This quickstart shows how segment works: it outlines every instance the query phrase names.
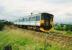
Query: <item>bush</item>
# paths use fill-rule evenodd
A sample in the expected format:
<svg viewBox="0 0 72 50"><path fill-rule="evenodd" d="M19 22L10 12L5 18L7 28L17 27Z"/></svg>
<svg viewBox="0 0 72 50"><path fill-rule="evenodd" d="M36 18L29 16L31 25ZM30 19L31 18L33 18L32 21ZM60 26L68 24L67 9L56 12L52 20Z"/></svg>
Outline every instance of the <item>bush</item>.
<svg viewBox="0 0 72 50"><path fill-rule="evenodd" d="M5 25L3 21L0 21L0 30L3 30L4 26Z"/></svg>
<svg viewBox="0 0 72 50"><path fill-rule="evenodd" d="M72 31L72 25L68 24L55 24L54 29L58 30L67 31Z"/></svg>

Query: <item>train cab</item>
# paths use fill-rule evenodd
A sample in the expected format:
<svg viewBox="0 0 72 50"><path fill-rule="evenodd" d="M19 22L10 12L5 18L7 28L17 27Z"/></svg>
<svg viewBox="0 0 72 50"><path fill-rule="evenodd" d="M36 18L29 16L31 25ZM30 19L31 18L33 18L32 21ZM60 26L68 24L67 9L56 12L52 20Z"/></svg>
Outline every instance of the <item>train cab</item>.
<svg viewBox="0 0 72 50"><path fill-rule="evenodd" d="M48 13L42 13L41 16L41 25L40 30L46 32L47 32L52 28L53 24L53 15Z"/></svg>

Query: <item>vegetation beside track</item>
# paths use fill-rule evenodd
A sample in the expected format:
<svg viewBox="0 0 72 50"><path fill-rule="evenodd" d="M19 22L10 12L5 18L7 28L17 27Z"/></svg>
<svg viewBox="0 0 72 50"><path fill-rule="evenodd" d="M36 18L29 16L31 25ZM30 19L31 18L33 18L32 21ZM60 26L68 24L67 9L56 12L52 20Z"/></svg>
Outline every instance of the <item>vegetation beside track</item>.
<svg viewBox="0 0 72 50"><path fill-rule="evenodd" d="M0 50L3 50L6 45L11 45L13 50L72 50L72 37L66 34L62 34L62 32L60 33L56 31L57 32L52 32L48 33L38 32L30 30L29 30L18 28L12 26L8 27L10 26L7 26L3 29L5 30L0 31Z"/></svg>

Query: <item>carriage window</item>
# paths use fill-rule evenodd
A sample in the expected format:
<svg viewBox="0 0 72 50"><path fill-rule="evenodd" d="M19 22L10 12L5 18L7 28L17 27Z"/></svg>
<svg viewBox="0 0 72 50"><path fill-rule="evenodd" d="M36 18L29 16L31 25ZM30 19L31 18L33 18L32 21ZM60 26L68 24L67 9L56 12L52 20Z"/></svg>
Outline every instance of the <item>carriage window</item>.
<svg viewBox="0 0 72 50"><path fill-rule="evenodd" d="M26 20L24 18L20 21L24 22Z"/></svg>
<svg viewBox="0 0 72 50"><path fill-rule="evenodd" d="M29 21L29 18L27 18L27 21Z"/></svg>
<svg viewBox="0 0 72 50"><path fill-rule="evenodd" d="M36 20L39 21L40 20L40 16L36 16Z"/></svg>
<svg viewBox="0 0 72 50"><path fill-rule="evenodd" d="M31 16L30 21L32 21L32 17Z"/></svg>
<svg viewBox="0 0 72 50"><path fill-rule="evenodd" d="M35 17L31 17L30 20L31 21L35 21L37 19Z"/></svg>
<svg viewBox="0 0 72 50"><path fill-rule="evenodd" d="M25 18L25 21L27 21L27 18Z"/></svg>
<svg viewBox="0 0 72 50"><path fill-rule="evenodd" d="M32 17L32 21L35 21L37 19L34 17Z"/></svg>

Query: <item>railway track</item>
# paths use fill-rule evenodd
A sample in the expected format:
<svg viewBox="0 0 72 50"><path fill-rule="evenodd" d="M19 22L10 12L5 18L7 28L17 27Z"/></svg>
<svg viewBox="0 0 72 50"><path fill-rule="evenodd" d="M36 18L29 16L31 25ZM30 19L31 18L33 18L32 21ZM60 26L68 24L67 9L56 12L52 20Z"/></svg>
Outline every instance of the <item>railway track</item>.
<svg viewBox="0 0 72 50"><path fill-rule="evenodd" d="M53 42L59 43L63 46L66 45L67 46L72 45L72 37L62 35L56 34L51 34L47 36L47 39L51 41L55 41Z"/></svg>
<svg viewBox="0 0 72 50"><path fill-rule="evenodd" d="M58 44L62 46L63 47L72 47L72 37L71 36L63 35L62 33L52 32L47 33L41 32L31 31L34 33L30 33L33 34L33 35L41 38L45 38L43 39L47 42L53 43L53 42ZM32 30L28 30L30 31Z"/></svg>

